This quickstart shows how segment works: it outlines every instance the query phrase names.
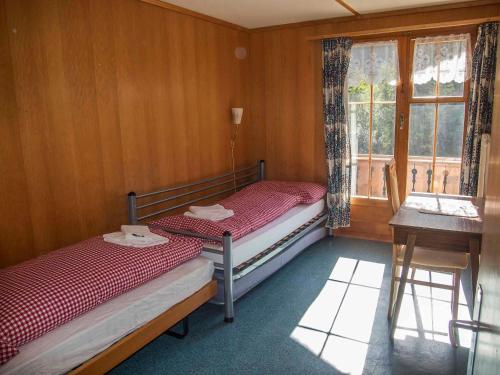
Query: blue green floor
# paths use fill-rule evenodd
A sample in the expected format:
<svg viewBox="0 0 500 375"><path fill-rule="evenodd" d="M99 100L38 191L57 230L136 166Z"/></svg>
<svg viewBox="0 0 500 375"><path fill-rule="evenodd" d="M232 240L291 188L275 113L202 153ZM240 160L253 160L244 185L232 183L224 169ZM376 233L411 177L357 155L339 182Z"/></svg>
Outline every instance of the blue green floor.
<svg viewBox="0 0 500 375"><path fill-rule="evenodd" d="M235 304L235 323L224 324L222 307L208 304L193 313L190 319L190 333L183 341L164 334L113 370L114 374L466 374L468 346L453 349L449 343L445 327L448 319L449 301L447 296L424 288L408 290L393 345L389 338L386 318L390 280L391 248L389 244L344 238L327 238L311 246L281 270L262 283ZM466 287L461 300L461 312L467 315L467 295L471 294ZM468 284L464 274L463 286Z"/></svg>

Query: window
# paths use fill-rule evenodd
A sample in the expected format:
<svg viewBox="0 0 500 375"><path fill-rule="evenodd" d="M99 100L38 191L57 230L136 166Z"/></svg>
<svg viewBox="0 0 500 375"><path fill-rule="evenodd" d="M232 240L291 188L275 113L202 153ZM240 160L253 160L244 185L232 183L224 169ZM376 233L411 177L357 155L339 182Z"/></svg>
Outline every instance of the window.
<svg viewBox="0 0 500 375"><path fill-rule="evenodd" d="M416 39L412 42L413 48L411 94L409 100L409 143L407 173L407 194L413 191L458 194L466 108L465 104L467 88L468 70L470 55L470 38L468 34Z"/></svg>
<svg viewBox="0 0 500 375"><path fill-rule="evenodd" d="M354 45L351 52L351 58L348 75L349 109L349 122L352 162L351 195L355 196L380 198L386 196L386 189L384 175L384 164L393 157L394 149L394 135L396 112L396 90L399 77L397 44L394 40L388 42L364 43Z"/></svg>
<svg viewBox="0 0 500 375"><path fill-rule="evenodd" d="M351 196L365 198L384 198L386 194L384 164L393 157L396 147L395 134L402 143L397 145L398 174L401 186L406 188L406 193L417 192L428 192L458 194L459 188L464 132L467 110L470 69L470 34L460 34L411 39L411 36L399 36L396 41L381 41L369 43L355 43L352 49L348 75L348 87L349 101L348 114L352 160ZM408 49L408 55L403 59L405 76L399 77L398 42L401 47L400 55ZM401 77L401 92L397 89ZM468 33L470 29L460 29ZM405 94L397 97L397 93Z"/></svg>

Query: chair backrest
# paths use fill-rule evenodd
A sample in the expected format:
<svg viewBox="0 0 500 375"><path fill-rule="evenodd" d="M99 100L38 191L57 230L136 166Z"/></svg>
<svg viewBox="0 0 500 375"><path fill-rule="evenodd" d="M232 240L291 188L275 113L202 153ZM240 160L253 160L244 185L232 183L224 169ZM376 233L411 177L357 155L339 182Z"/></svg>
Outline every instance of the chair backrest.
<svg viewBox="0 0 500 375"><path fill-rule="evenodd" d="M385 175L387 190L388 199L391 206L394 214L399 210L400 204L398 188L397 176L396 171L396 163L394 158L390 160L390 162L385 164Z"/></svg>

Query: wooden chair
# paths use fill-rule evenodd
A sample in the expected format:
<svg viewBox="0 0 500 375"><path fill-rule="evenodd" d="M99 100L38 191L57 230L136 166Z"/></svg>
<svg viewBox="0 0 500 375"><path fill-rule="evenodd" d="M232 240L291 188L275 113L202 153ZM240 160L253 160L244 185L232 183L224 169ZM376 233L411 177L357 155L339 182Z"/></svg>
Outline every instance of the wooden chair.
<svg viewBox="0 0 500 375"><path fill-rule="evenodd" d="M461 271L467 267L468 263L468 258L466 253L442 251L415 246L413 255L410 266L412 269L411 278L408 278L407 283L447 289L452 291L452 320L456 320L458 315L459 292ZM393 158L390 162L385 165L385 174L388 199L394 215L399 210L400 204L396 170L396 163ZM403 263L405 246L397 245L393 245L391 287L388 314L388 319L392 318L393 302L397 291L396 284L399 281L400 267ZM414 280L416 268L429 271L433 271L449 273L453 274L453 281L452 286L430 282ZM457 345L455 338L457 336L450 330L450 340L453 346Z"/></svg>

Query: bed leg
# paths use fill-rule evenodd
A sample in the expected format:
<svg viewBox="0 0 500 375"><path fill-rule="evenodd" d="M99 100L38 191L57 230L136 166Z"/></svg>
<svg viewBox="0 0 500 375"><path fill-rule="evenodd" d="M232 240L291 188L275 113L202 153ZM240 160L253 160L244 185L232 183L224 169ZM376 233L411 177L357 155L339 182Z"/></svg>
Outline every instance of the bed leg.
<svg viewBox="0 0 500 375"><path fill-rule="evenodd" d="M182 321L182 332L180 333L170 330L168 330L164 333L167 335L174 337L178 339L182 339L186 337L188 335L189 331L189 316L186 316Z"/></svg>
<svg viewBox="0 0 500 375"><path fill-rule="evenodd" d="M226 231L223 235L223 250L224 272L224 311L225 315L224 320L227 324L233 322L234 318L234 312L233 289L233 273L232 250L232 237L231 233Z"/></svg>

